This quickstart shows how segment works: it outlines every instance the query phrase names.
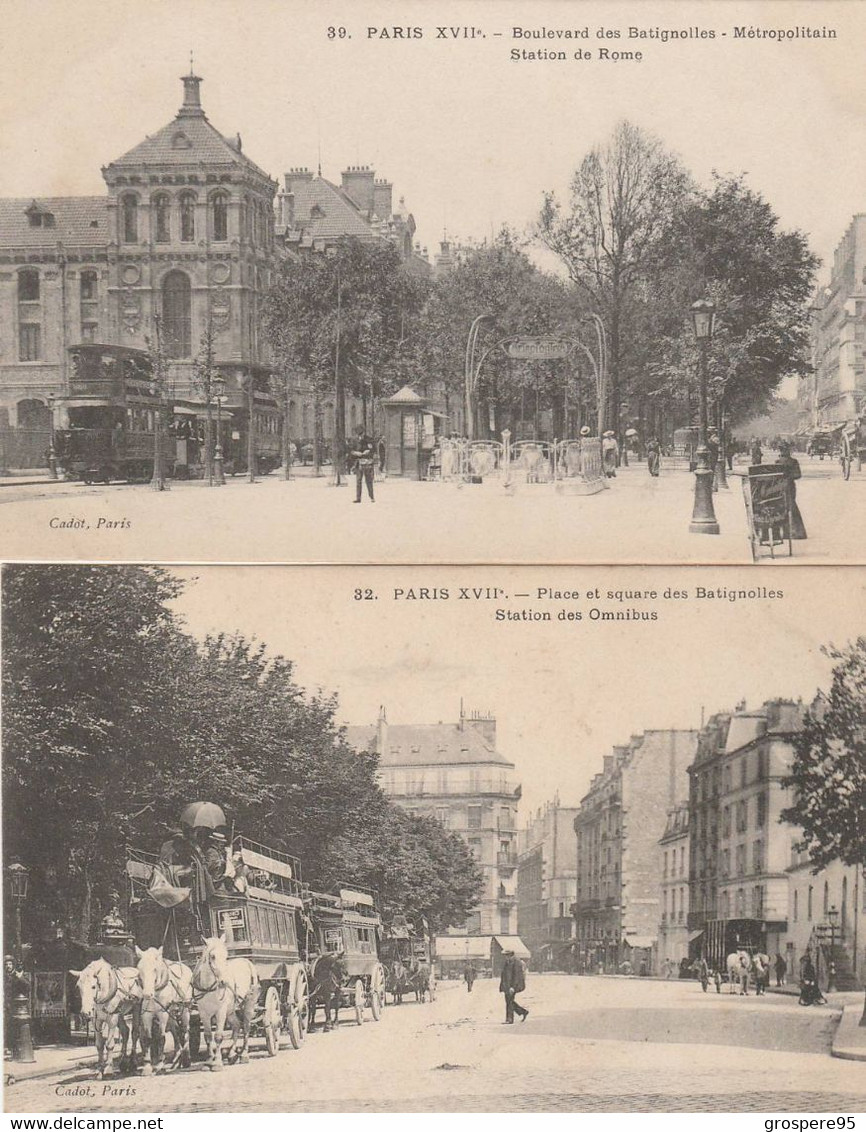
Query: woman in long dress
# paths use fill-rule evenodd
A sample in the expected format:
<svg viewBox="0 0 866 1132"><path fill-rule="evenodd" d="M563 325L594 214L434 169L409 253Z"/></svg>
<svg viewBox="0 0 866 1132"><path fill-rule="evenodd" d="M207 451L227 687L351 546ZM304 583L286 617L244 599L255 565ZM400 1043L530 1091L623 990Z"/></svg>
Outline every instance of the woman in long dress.
<svg viewBox="0 0 866 1132"><path fill-rule="evenodd" d="M796 480L801 478L801 469L798 461L792 454L790 447L787 443L781 443L779 447L779 456L776 465L784 470L788 484L791 502L791 539L802 540L808 538L804 523L796 501Z"/></svg>

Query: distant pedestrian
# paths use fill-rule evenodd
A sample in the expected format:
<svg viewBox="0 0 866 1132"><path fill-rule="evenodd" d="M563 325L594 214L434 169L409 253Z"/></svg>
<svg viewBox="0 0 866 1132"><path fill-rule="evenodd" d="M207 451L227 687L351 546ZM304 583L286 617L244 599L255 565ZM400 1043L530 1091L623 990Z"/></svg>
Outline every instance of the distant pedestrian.
<svg viewBox="0 0 866 1132"><path fill-rule="evenodd" d="M776 466L783 470L787 481L791 505L791 538L795 540L803 540L807 538L804 522L796 501L796 480L801 478L801 470L798 460L792 455L790 443L780 441L779 448L779 454Z"/></svg>
<svg viewBox="0 0 866 1132"><path fill-rule="evenodd" d="M712 976L714 985L717 993L721 994L722 978L721 972L717 967L713 969Z"/></svg>
<svg viewBox="0 0 866 1132"><path fill-rule="evenodd" d="M377 443L378 471L379 469L380 474L384 474L386 466L386 461L387 451L385 438L380 436Z"/></svg>
<svg viewBox="0 0 866 1132"><path fill-rule="evenodd" d="M511 950L505 950L503 954L503 962L500 981L500 992L505 995L506 1016L504 1024L513 1024L515 1011L521 1018L524 1022L530 1011L516 1001L516 995L525 989L525 975L523 966Z"/></svg>
<svg viewBox="0 0 866 1132"><path fill-rule="evenodd" d="M718 464L720 448L718 434L712 431L708 436L706 444L708 455L708 462L710 470L715 473ZM716 490L715 483L713 489Z"/></svg>
<svg viewBox="0 0 866 1132"><path fill-rule="evenodd" d="M817 1004L825 1004L826 1000L823 995L819 986L815 969L812 960L810 952L808 948L801 963L800 976L801 981L799 1003L806 1006Z"/></svg>
<svg viewBox="0 0 866 1132"><path fill-rule="evenodd" d="M660 447L659 442L654 436L647 441L646 450L648 469L651 476L658 477L660 470Z"/></svg>
<svg viewBox="0 0 866 1132"><path fill-rule="evenodd" d="M476 976L474 966L471 961L466 963L463 974L464 980L466 984L468 993L472 993L473 986Z"/></svg>
<svg viewBox="0 0 866 1132"><path fill-rule="evenodd" d="M754 466L761 465L763 456L762 448L758 438L753 438L750 449L750 463Z"/></svg>
<svg viewBox="0 0 866 1132"><path fill-rule="evenodd" d="M361 503L363 486L366 482L370 502L375 502L373 485L374 469L374 458L373 441L366 433L363 425L359 424L356 429L356 436L352 442L350 454L354 467L356 479L356 492L355 503Z"/></svg>
<svg viewBox="0 0 866 1132"><path fill-rule="evenodd" d="M603 434L602 443L602 458L605 476L613 479L616 475L616 469L619 457L619 447L614 432L609 430Z"/></svg>
<svg viewBox="0 0 866 1132"><path fill-rule="evenodd" d="M785 985L787 970L787 964L781 953L776 953L775 963L776 987L782 987Z"/></svg>
<svg viewBox="0 0 866 1132"><path fill-rule="evenodd" d="M700 982L703 992L706 993L708 988L710 975L708 964L705 958L702 956L695 962L695 969Z"/></svg>

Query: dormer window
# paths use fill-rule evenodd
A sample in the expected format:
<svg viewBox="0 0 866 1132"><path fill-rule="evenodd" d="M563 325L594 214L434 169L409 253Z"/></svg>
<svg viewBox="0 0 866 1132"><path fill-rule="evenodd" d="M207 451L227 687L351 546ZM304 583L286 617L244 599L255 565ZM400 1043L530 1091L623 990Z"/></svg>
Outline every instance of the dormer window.
<svg viewBox="0 0 866 1132"><path fill-rule="evenodd" d="M28 223L31 228L54 228L56 223L54 214L49 211L42 208L34 201L25 212L28 218Z"/></svg>
<svg viewBox="0 0 866 1132"><path fill-rule="evenodd" d="M173 149L180 150L192 148L192 143L185 133L179 132L172 137L172 145Z"/></svg>
<svg viewBox="0 0 866 1132"><path fill-rule="evenodd" d="M320 205L317 203L311 207L310 211L310 215L311 219L316 219L323 218L325 215L324 211Z"/></svg>

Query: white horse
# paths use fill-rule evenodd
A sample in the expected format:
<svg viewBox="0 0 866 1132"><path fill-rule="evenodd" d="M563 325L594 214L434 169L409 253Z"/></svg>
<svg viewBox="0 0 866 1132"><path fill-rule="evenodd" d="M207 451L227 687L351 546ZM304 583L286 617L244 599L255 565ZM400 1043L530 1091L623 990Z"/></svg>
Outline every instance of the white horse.
<svg viewBox="0 0 866 1132"><path fill-rule="evenodd" d="M134 1069L135 1055L140 1035L140 989L137 969L132 967L114 967L103 958L97 958L81 971L70 969L70 973L77 978L82 1013L93 1020L97 1053L97 1068L100 1079L113 1070L114 1049L119 1029L122 1041L120 1060L121 1067L126 1062L128 1045L131 1033L131 1064Z"/></svg>
<svg viewBox="0 0 866 1132"><path fill-rule="evenodd" d="M246 958L229 958L226 942L227 938L224 932L220 937L207 938L193 974L193 984L203 1031L208 1045L208 1064L212 1071L223 1070L222 1046L227 1021L231 1031L231 1042L226 1054L227 1060L232 1061L237 1057L242 1064L249 1061L248 1047L251 1027L259 996L259 976L253 964ZM242 1034L242 1044L238 1055L238 1033Z"/></svg>
<svg viewBox="0 0 866 1132"><path fill-rule="evenodd" d="M729 993L734 993L735 985L739 983L740 995L748 995L749 976L751 969L751 958L748 952L742 949L728 955L726 962L729 986Z"/></svg>
<svg viewBox="0 0 866 1132"><path fill-rule="evenodd" d="M189 1024L192 993L192 972L186 964L164 960L162 947L143 950L136 947L138 962L137 969L141 992L141 1023L144 1057L143 1074L148 1075L165 1069L165 1036L167 1027L171 1030L174 1043L174 1056L168 1068L173 1069L179 1065L188 1066L190 1062L189 1047Z"/></svg>
<svg viewBox="0 0 866 1132"><path fill-rule="evenodd" d="M754 979L756 991L756 995L763 995L770 983L770 959L768 955L764 953L756 953L752 958L752 974Z"/></svg>

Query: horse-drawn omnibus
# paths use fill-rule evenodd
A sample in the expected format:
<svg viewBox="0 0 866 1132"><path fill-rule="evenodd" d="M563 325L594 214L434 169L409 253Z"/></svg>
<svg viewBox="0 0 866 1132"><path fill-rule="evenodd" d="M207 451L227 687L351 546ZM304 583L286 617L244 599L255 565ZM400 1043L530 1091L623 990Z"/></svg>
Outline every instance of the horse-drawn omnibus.
<svg viewBox="0 0 866 1132"><path fill-rule="evenodd" d="M192 968L198 968L205 957L207 938L223 941L229 959L247 959L257 975L258 993L252 1032L263 1035L269 1055L276 1056L281 1033L287 1033L295 1050L301 1047L308 1029L309 993L306 962L307 924L299 861L291 856L239 836L230 842L226 855L234 875L215 885L199 853L192 853L188 888L175 886L171 872L151 854L130 853L126 870L131 882L130 913L137 948L158 948ZM198 1052L202 1029L201 1011L193 1006L190 1017L189 1046L192 1057Z"/></svg>
<svg viewBox="0 0 866 1132"><path fill-rule="evenodd" d="M408 921L405 916L395 916L385 931L382 946L382 957L386 973L386 985L396 1004L400 1004L405 994L413 991L417 1001L424 1001L429 993L431 1001L435 999L435 970L433 960L433 942L424 920L420 929Z"/></svg>
<svg viewBox="0 0 866 1132"><path fill-rule="evenodd" d="M317 998L322 1002L328 1025L329 1010L348 1006L353 1008L356 1021L362 1024L368 1006L374 1020L378 1021L385 1004L385 971L380 958L382 923L372 894L355 889L340 888L337 894L309 892L306 907L313 930L318 959L314 959L312 947L308 955ZM321 959L334 961L321 964ZM326 969L319 973L320 965Z"/></svg>

